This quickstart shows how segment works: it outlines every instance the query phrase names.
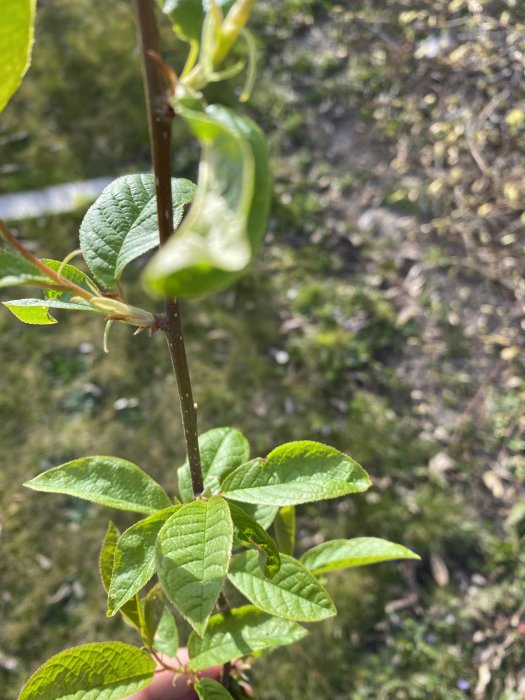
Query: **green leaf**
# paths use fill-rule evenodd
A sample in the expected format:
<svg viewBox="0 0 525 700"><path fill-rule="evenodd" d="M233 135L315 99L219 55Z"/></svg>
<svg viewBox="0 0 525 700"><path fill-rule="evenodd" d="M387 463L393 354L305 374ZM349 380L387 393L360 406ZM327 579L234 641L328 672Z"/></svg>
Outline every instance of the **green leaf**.
<svg viewBox="0 0 525 700"><path fill-rule="evenodd" d="M157 540L157 573L163 590L170 601L188 621L198 634L203 634L210 615L217 600L226 576L230 559L233 535L233 527L228 506L225 500L219 497L211 497L208 501L200 500L182 506L162 527Z"/></svg>
<svg viewBox="0 0 525 700"><path fill-rule="evenodd" d="M114 554L114 561L111 581L108 593L108 616L114 616L126 602L142 589L155 573L155 547L158 534L164 523L182 506L174 506L159 511L136 523L125 531L117 542Z"/></svg>
<svg viewBox="0 0 525 700"><path fill-rule="evenodd" d="M201 638L193 632L188 641L189 667L195 671L202 670L214 665L221 665L235 659L254 654L268 648L292 644L308 634L307 630L294 622L275 617L251 605L234 609L227 613L215 615L210 619L205 635Z"/></svg>
<svg viewBox="0 0 525 700"><path fill-rule="evenodd" d="M220 479L228 473L232 471L249 459L249 442L239 430L229 427L211 429L199 436L199 448L205 489L212 495L216 495L220 489ZM187 461L178 471L178 480L180 493L183 501L188 502L193 500L193 492L189 465Z"/></svg>
<svg viewBox="0 0 525 700"><path fill-rule="evenodd" d="M182 114L203 146L197 189L194 201L182 225L166 246L154 256L144 272L145 284L153 294L159 296L194 297L224 288L232 283L247 267L261 245L267 226L271 189L265 138L257 125L247 117L242 117L221 105L211 105L203 112L180 108Z"/></svg>
<svg viewBox="0 0 525 700"><path fill-rule="evenodd" d="M162 11L169 16L175 30L179 37L186 41L200 41L201 37L205 13L203 7L203 0L157 0ZM216 0L217 5L222 8L225 14L234 3L234 0Z"/></svg>
<svg viewBox="0 0 525 700"><path fill-rule="evenodd" d="M109 589L113 569L115 549L120 535L118 528L110 520L100 553L99 565L102 582L104 589L107 593ZM128 601L121 609L121 613L128 624L141 631L141 621L140 602L137 595L132 600Z"/></svg>
<svg viewBox="0 0 525 700"><path fill-rule="evenodd" d="M228 498L242 502L284 506L334 498L353 493L366 491L370 485L369 477L359 464L346 455L331 447L312 441L299 441L285 444L274 449L266 459L255 459L240 467L225 478L222 485L222 493Z"/></svg>
<svg viewBox="0 0 525 700"><path fill-rule="evenodd" d="M283 506L279 511L274 523L274 530L277 543L280 552L289 555L293 557L295 545L295 531L296 527L295 520L295 506Z"/></svg>
<svg viewBox="0 0 525 700"><path fill-rule="evenodd" d="M208 678L201 678L194 683L194 688L198 696L199 700L233 700L232 696L225 688L225 687L215 680Z"/></svg>
<svg viewBox="0 0 525 700"><path fill-rule="evenodd" d="M4 248L0 248L0 288L10 286L32 284L38 285L43 282L50 282L49 278L45 275L36 267L20 255Z"/></svg>
<svg viewBox="0 0 525 700"><path fill-rule="evenodd" d="M280 567L280 557L275 543L265 530L239 506L233 503L228 503L234 527L234 535L244 547L255 548L259 553L259 562L264 573L267 577L272 578L278 571Z"/></svg>
<svg viewBox="0 0 525 700"><path fill-rule="evenodd" d="M175 656L178 650L179 644L179 638L177 626L175 620L170 612L165 606L164 598L159 584L156 584L148 593L143 602L143 627L142 631L143 637L149 647L153 647L157 651L165 654L169 656Z"/></svg>
<svg viewBox="0 0 525 700"><path fill-rule="evenodd" d="M137 174L120 177L106 187L95 203L90 208L86 214L80 228L80 245L87 264L95 279L106 288L111 288L118 282L124 269L131 261L155 247L159 244L155 186L154 177L149 174ZM175 229L182 219L184 206L192 201L195 187L190 181L183 179L172 179L173 223Z"/></svg>
<svg viewBox="0 0 525 700"><path fill-rule="evenodd" d="M0 111L2 111L9 100L19 86L30 64L34 32L34 25L36 0L2 0L2 23L0 27Z"/></svg>
<svg viewBox="0 0 525 700"><path fill-rule="evenodd" d="M55 655L36 671L23 688L18 700L103 700L120 700L148 686L153 678L156 663L149 655L137 648L118 642L104 642L88 644L72 648Z"/></svg>
<svg viewBox="0 0 525 700"><path fill-rule="evenodd" d="M298 561L286 555L281 555L281 569L272 579L265 578L259 567L258 557L255 552L249 551L233 557L228 578L239 591L255 605L268 613L291 620L308 622L321 620L336 615L336 609L328 594L315 577Z"/></svg>
<svg viewBox="0 0 525 700"><path fill-rule="evenodd" d="M38 491L67 494L113 508L149 514L171 506L170 499L160 485L136 465L126 460L114 457L94 456L75 460L43 472L23 485Z"/></svg>
<svg viewBox="0 0 525 700"><path fill-rule="evenodd" d="M240 506L247 514L257 522L266 530L271 526L279 510L278 506L259 505L257 504L241 503Z"/></svg>
<svg viewBox="0 0 525 700"><path fill-rule="evenodd" d="M306 552L300 560L313 574L318 575L333 570L361 566L396 559L420 559L419 556L404 546L382 539L371 537L362 537L348 540L342 539L334 540L323 543Z"/></svg>
<svg viewBox="0 0 525 700"><path fill-rule="evenodd" d="M43 262L49 267L56 272L60 271L60 275L66 279L74 283L93 294L96 286L88 276L82 271L76 267L68 263L64 264L60 261L49 259L43 259ZM59 298L64 301L69 300L76 295L73 293L60 290L45 289L44 292L47 298L51 299L55 298Z"/></svg>
<svg viewBox="0 0 525 700"><path fill-rule="evenodd" d="M13 314L17 318L25 323L35 325L47 325L57 323L56 319L51 316L49 312L49 308L96 312L97 310L86 302L68 302L55 299L23 299L19 300L13 300L3 303Z"/></svg>

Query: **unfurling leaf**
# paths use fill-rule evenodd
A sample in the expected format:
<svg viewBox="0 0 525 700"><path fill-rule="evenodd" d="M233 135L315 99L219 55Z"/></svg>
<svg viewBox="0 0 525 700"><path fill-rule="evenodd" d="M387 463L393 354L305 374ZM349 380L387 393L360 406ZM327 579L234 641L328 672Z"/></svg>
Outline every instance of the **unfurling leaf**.
<svg viewBox="0 0 525 700"><path fill-rule="evenodd" d="M320 620L336 615L336 609L328 594L315 577L298 561L286 555L281 555L281 567L278 573L271 579L266 578L260 569L256 552L249 551L233 557L228 577L232 584L251 602L259 608L273 615L290 620L307 622Z"/></svg>
<svg viewBox="0 0 525 700"><path fill-rule="evenodd" d="M179 644L179 636L176 622L172 614L165 606L165 600L159 584L156 584L148 593L143 602L143 623L142 634L143 638L149 647L153 647L156 651L163 653L169 656L175 656L178 650Z"/></svg>
<svg viewBox="0 0 525 700"><path fill-rule="evenodd" d="M188 641L189 665L192 670L203 670L214 665L221 665L238 658L251 655L262 650L294 643L306 635L308 631L295 622L275 617L253 606L243 606L226 613L213 616L210 620L204 638L192 633Z"/></svg>
<svg viewBox="0 0 525 700"><path fill-rule="evenodd" d="M0 112L2 111L9 100L19 86L29 66L33 41L36 0L2 0L2 23L0 31Z"/></svg>
<svg viewBox="0 0 525 700"><path fill-rule="evenodd" d="M270 180L265 138L257 125L249 119L219 105L211 105L204 111L190 110L184 107L177 107L203 145L198 183L194 201L182 225L166 246L156 254L147 267L144 274L145 283L152 293L159 296L194 297L224 288L230 284L244 271L259 248L266 231L270 198Z"/></svg>
<svg viewBox="0 0 525 700"><path fill-rule="evenodd" d="M220 481L224 476L232 471L249 459L249 445L247 440L239 430L229 427L211 429L199 436L199 449L205 490L215 496L220 490ZM186 502L193 500L193 495L190 471L188 462L178 469L178 480L181 497Z"/></svg>
<svg viewBox="0 0 525 700"><path fill-rule="evenodd" d="M163 525L180 506L174 506L161 510L136 523L125 531L118 540L114 553L114 561L111 581L108 593L108 616L113 616L120 610L122 606L141 590L151 578L155 571L155 547L158 534Z"/></svg>
<svg viewBox="0 0 525 700"><path fill-rule="evenodd" d="M285 506L333 498L353 493L366 491L370 485L369 477L359 464L346 455L331 447L310 441L301 441L288 443L276 448L264 459L255 459L243 465L226 477L222 484L222 493L229 499L248 503Z"/></svg>
<svg viewBox="0 0 525 700"><path fill-rule="evenodd" d="M232 695L227 691L225 687L215 680L208 678L201 678L195 682L194 688L198 696L199 700L233 700Z"/></svg>
<svg viewBox="0 0 525 700"><path fill-rule="evenodd" d="M259 553L259 561L261 568L267 577L272 578L278 571L280 567L280 557L275 543L265 530L239 506L233 503L228 503L232 518L234 529L234 535L241 544L248 548L255 548Z"/></svg>
<svg viewBox="0 0 525 700"><path fill-rule="evenodd" d="M57 323L56 319L50 315L49 308L82 311L89 311L96 312L95 308L85 301L71 302L47 298L49 299L29 299L13 300L3 303L13 314L16 318L25 323L33 325L47 325Z"/></svg>
<svg viewBox="0 0 525 700"><path fill-rule="evenodd" d="M160 485L136 465L126 460L114 457L94 456L75 460L43 472L23 485L38 491L67 494L113 508L149 514L171 506L170 499Z"/></svg>
<svg viewBox="0 0 525 700"><path fill-rule="evenodd" d="M233 535L233 527L228 506L225 500L219 497L212 497L207 501L196 501L182 506L164 525L160 531L157 541L157 572L161 586L167 597L200 635L204 633L210 615L217 600L226 576L230 559Z"/></svg>
<svg viewBox="0 0 525 700"><path fill-rule="evenodd" d="M295 506L283 506L279 511L274 523L274 531L279 551L290 556L294 556L295 540Z"/></svg>
<svg viewBox="0 0 525 700"><path fill-rule="evenodd" d="M152 680L156 664L152 658L140 649L118 642L102 642L75 647L62 652L53 657L34 673L23 688L18 700L95 700L120 700L148 686Z"/></svg>
<svg viewBox="0 0 525 700"><path fill-rule="evenodd" d="M108 592L110 586L113 569L115 548L120 535L118 528L110 520L100 553L99 564L102 583L105 591ZM135 628L140 631L142 626L141 620L140 602L137 595L124 605L120 611L126 622Z"/></svg>
<svg viewBox="0 0 525 700"><path fill-rule="evenodd" d="M106 288L111 288L118 282L124 269L130 262L159 244L155 183L153 175L147 174L135 174L121 177L112 182L102 193L86 214L80 228L80 245L87 264L96 280ZM194 184L184 179L172 179L173 223L174 229L178 226L183 216L184 206L192 201L195 188Z"/></svg>
<svg viewBox="0 0 525 700"><path fill-rule="evenodd" d="M59 273L61 277L76 284L92 294L98 291L93 281L82 271L73 265L59 261L50 259L41 260L51 269ZM49 289L44 290L47 299L59 298L63 301L70 301L74 294L68 291Z"/></svg>
<svg viewBox="0 0 525 700"><path fill-rule="evenodd" d="M203 0L157 0L162 11L169 17L178 36L184 40L200 42L202 31L205 13L203 6ZM215 0L217 5L222 8L223 12L227 12L234 2L234 0Z"/></svg>
<svg viewBox="0 0 525 700"><path fill-rule="evenodd" d="M300 560L313 574L318 575L334 570L361 566L396 559L419 559L420 557L404 546L381 539L372 537L362 537L349 540L341 539L325 542L304 553Z"/></svg>

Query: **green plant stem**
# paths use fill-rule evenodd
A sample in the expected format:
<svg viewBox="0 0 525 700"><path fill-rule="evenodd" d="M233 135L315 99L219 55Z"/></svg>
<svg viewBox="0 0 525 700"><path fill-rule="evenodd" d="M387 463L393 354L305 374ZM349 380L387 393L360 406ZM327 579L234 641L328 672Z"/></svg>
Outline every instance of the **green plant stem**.
<svg viewBox="0 0 525 700"><path fill-rule="evenodd" d="M134 0L145 91L153 169L155 177L160 245L164 245L173 233L173 212L171 192L171 129L174 113L169 105L166 84L154 58L160 54L158 29L153 0ZM183 427L194 496L198 497L204 489L198 441L197 422L197 407L194 402L184 342L179 304L175 299L165 299L166 320L164 329L179 393Z"/></svg>

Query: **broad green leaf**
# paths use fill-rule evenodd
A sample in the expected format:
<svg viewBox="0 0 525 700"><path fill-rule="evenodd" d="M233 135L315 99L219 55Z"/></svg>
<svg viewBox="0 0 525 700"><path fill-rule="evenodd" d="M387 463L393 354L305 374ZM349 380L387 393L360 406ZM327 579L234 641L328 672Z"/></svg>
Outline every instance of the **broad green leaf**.
<svg viewBox="0 0 525 700"><path fill-rule="evenodd" d="M49 308L58 309L63 309L79 311L88 311L97 312L95 308L86 302L71 302L61 301L57 299L22 299L20 300L13 300L3 303L13 314L16 318L25 323L35 325L47 325L57 323L56 319L51 316L49 312Z"/></svg>
<svg viewBox="0 0 525 700"><path fill-rule="evenodd" d="M254 654L265 649L292 644L309 633L295 622L275 617L253 606L243 606L227 613L215 615L210 619L205 635L201 638L193 632L188 641L189 664L191 669L202 670L214 665L221 665L235 659Z"/></svg>
<svg viewBox="0 0 525 700"><path fill-rule="evenodd" d="M225 687L215 680L208 678L201 678L194 683L194 688L198 696L199 700L233 700L232 696L225 688Z"/></svg>
<svg viewBox="0 0 525 700"><path fill-rule="evenodd" d="M120 700L148 686L152 680L156 664L150 656L141 650L120 642L105 642L88 644L72 648L55 655L33 674L22 690L18 700Z"/></svg>
<svg viewBox="0 0 525 700"><path fill-rule="evenodd" d="M279 551L293 557L295 545L295 506L283 506L279 511L274 523L274 531Z"/></svg>
<svg viewBox="0 0 525 700"><path fill-rule="evenodd" d="M44 263L53 270L57 272L60 271L60 275L66 279L73 282L93 294L96 289L96 286L85 273L76 267L68 263L64 264L60 261L49 259L43 259ZM75 295L71 293L58 290L46 289L44 292L47 298L59 298L63 300L69 300Z"/></svg>
<svg viewBox="0 0 525 700"><path fill-rule="evenodd" d="M208 501L200 500L182 506L164 525L160 531L157 541L157 572L163 591L171 602L189 622L198 634L202 635L225 580L230 559L233 535L233 527L228 506L225 500L219 497L211 497Z"/></svg>
<svg viewBox="0 0 525 700"><path fill-rule="evenodd" d="M315 577L298 561L286 555L281 555L281 567L278 573L271 579L266 578L260 569L256 552L248 551L233 557L228 577L232 584L257 607L273 615L291 620L308 622L320 620L336 615L336 609L328 594Z"/></svg>
<svg viewBox="0 0 525 700"><path fill-rule="evenodd" d="M249 459L249 443L242 433L234 428L224 427L210 430L199 436L199 448L205 489L212 495L216 495L220 489L220 479L228 473L232 471ZM178 480L180 493L183 501L188 502L193 500L193 494L191 478L188 461L178 471Z"/></svg>
<svg viewBox="0 0 525 700"><path fill-rule="evenodd" d="M266 530L269 528L274 521L279 510L278 506L261 505L248 503L241 503L239 504L246 513L257 522Z"/></svg>
<svg viewBox="0 0 525 700"><path fill-rule="evenodd" d="M19 86L29 66L33 41L36 0L2 0L1 10L0 39L0 111L2 111L9 100Z"/></svg>
<svg viewBox="0 0 525 700"><path fill-rule="evenodd" d="M221 105L211 105L203 112L180 108L180 112L202 144L202 153L195 199L182 225L166 246L155 255L145 270L144 281L151 292L157 296L194 297L224 288L232 283L247 267L259 248L266 232L270 199L270 179L265 138L257 125L247 117L242 117Z"/></svg>
<svg viewBox="0 0 525 700"><path fill-rule="evenodd" d="M179 37L187 41L200 41L201 37L205 13L203 5L203 0L157 0L162 11L169 16L175 30ZM234 3L234 0L216 0L217 5L226 13Z"/></svg>
<svg viewBox="0 0 525 700"><path fill-rule="evenodd" d="M0 288L9 286L35 284L36 285L43 282L50 282L49 278L45 275L36 267L20 255L12 251L0 247Z"/></svg>
<svg viewBox="0 0 525 700"><path fill-rule="evenodd" d="M100 553L99 565L102 582L104 589L107 594L111 582L111 578L113 570L115 548L120 535L118 528L110 520ZM137 595L131 600L130 600L121 608L121 612L126 622L140 631L142 627L141 620L140 602Z"/></svg>
<svg viewBox="0 0 525 700"><path fill-rule="evenodd" d="M114 616L126 602L142 589L155 573L155 547L158 534L161 528L168 519L181 506L173 506L159 511L136 523L125 531L118 540L114 554L114 562L111 581L108 593L108 616Z"/></svg>
<svg viewBox="0 0 525 700"><path fill-rule="evenodd" d="M420 557L404 546L382 539L371 537L362 537L349 540L341 539L329 541L321 544L306 552L300 560L313 574L318 575L333 570L361 566L396 559L419 559Z"/></svg>
<svg viewBox="0 0 525 700"><path fill-rule="evenodd" d="M137 174L120 177L110 184L102 193L86 214L80 228L80 245L87 264L95 279L104 287L111 288L118 282L124 269L131 261L155 247L159 244L155 186L154 177L149 174ZM174 229L178 226L183 216L184 206L192 201L195 187L190 181L182 179L172 179L173 221Z"/></svg>
<svg viewBox="0 0 525 700"><path fill-rule="evenodd" d="M272 578L278 571L280 567L280 557L275 543L265 530L239 506L230 502L229 506L234 528L234 535L244 547L255 548L259 553L259 562L263 571L267 577Z"/></svg>
<svg viewBox="0 0 525 700"><path fill-rule="evenodd" d="M153 647L156 651L163 653L169 656L175 656L178 650L179 644L179 638L177 626L172 614L165 606L165 601L159 584L156 584L148 593L143 602L143 621L142 634L145 641L149 647Z"/></svg>
<svg viewBox="0 0 525 700"><path fill-rule="evenodd" d="M226 477L221 485L223 495L234 500L249 503L285 506L333 498L353 493L366 491L370 485L369 477L359 464L346 455L331 447L312 441L299 441L285 444L276 448L264 459L255 459L243 465Z"/></svg>
<svg viewBox="0 0 525 700"><path fill-rule="evenodd" d="M171 506L170 499L160 485L136 465L126 460L114 457L94 456L74 460L65 464L43 472L23 485L38 491L67 494L110 507L118 509L149 514Z"/></svg>

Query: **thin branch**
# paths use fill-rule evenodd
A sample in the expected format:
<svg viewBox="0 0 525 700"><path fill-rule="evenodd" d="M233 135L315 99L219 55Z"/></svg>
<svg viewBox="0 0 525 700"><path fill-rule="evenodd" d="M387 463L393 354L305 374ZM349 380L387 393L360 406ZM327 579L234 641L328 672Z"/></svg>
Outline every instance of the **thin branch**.
<svg viewBox="0 0 525 700"><path fill-rule="evenodd" d="M174 114L168 102L168 92L164 76L157 65L160 55L158 30L153 0L134 0L146 100L153 168L155 176L160 245L164 245L173 233L173 213L171 191L171 125ZM183 336L181 317L177 300L167 299L165 303L166 317L165 332L179 394L183 426L194 496L199 497L204 489L198 441L197 422L197 407L194 402Z"/></svg>

